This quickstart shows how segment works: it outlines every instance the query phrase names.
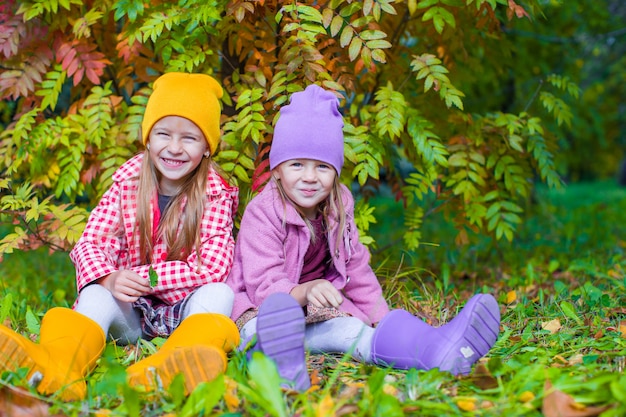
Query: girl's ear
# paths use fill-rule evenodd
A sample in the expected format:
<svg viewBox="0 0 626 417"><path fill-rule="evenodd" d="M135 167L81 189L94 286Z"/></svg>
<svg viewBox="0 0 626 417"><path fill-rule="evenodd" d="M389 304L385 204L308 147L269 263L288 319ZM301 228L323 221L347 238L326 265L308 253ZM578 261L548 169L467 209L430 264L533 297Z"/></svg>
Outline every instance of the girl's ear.
<svg viewBox="0 0 626 417"><path fill-rule="evenodd" d="M149 150L150 149L150 145L148 142L146 145L146 149Z"/></svg>

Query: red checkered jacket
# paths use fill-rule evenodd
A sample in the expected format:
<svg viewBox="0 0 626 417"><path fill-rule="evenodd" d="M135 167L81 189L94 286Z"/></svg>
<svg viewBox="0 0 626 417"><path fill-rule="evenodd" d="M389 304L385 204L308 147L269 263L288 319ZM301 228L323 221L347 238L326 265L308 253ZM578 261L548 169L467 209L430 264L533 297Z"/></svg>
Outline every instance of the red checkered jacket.
<svg viewBox="0 0 626 417"><path fill-rule="evenodd" d="M90 214L85 230L70 255L76 269L77 288L79 292L88 284L117 270L131 270L148 279L149 265L141 261L139 251L139 238L133 231L136 219L138 178L144 154L140 154L127 161L113 175L113 184ZM152 266L158 275L159 279L152 295L169 304L173 304L183 299L197 287L212 282L222 282L227 278L232 265L234 246L233 231L233 217L238 205L238 188L230 186L216 173L212 171L208 177L206 190L207 200L201 224L201 250L199 254L195 250L183 261L166 261L166 246L161 239L153 247L153 261ZM158 204L155 197L152 207L152 217L159 216ZM200 268L197 262L198 255L202 260Z"/></svg>

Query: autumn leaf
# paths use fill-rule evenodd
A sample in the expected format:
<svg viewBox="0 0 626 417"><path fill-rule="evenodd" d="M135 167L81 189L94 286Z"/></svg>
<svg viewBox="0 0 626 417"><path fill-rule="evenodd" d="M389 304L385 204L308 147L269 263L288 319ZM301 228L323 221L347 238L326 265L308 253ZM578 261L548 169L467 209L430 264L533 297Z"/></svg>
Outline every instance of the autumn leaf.
<svg viewBox="0 0 626 417"><path fill-rule="evenodd" d="M535 399L535 395L532 392L528 391L523 391L519 396L519 400L524 403L530 402L531 401Z"/></svg>
<svg viewBox="0 0 626 417"><path fill-rule="evenodd" d="M510 304L517 300L516 290L512 290L508 292L507 293L507 304Z"/></svg>
<svg viewBox="0 0 626 417"><path fill-rule="evenodd" d="M237 389L237 382L233 379L227 376L224 376L225 388L224 401L229 411L234 412L239 408L240 404L240 400Z"/></svg>
<svg viewBox="0 0 626 417"><path fill-rule="evenodd" d="M547 330L552 334L553 334L559 331L562 327L559 319L554 319L547 322L542 322L541 325L542 329Z"/></svg>
<svg viewBox="0 0 626 417"><path fill-rule="evenodd" d="M492 389L498 387L498 383L497 379L493 376L487 367L483 362L479 362L475 367L473 372L471 375L471 379L474 384L481 389L484 390Z"/></svg>
<svg viewBox="0 0 626 417"><path fill-rule="evenodd" d="M45 402L34 396L24 389L5 385L0 388L0 416L25 417L50 417L49 409L49 405Z"/></svg>
<svg viewBox="0 0 626 417"><path fill-rule="evenodd" d="M456 401L457 406L462 410L465 411L472 411L476 410L476 400L473 398L464 398L466 399L461 399Z"/></svg>
<svg viewBox="0 0 626 417"><path fill-rule="evenodd" d="M611 406L594 406L588 407L575 401L571 396L557 389L554 389L550 381L546 380L544 387L545 394L542 406L542 412L545 417L594 417L599 415Z"/></svg>

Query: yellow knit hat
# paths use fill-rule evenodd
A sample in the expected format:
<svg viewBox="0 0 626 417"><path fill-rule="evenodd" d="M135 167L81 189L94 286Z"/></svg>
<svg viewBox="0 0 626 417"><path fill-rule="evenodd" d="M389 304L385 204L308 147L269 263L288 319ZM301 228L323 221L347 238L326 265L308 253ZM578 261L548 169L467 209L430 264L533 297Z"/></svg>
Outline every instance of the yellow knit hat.
<svg viewBox="0 0 626 417"><path fill-rule="evenodd" d="M142 123L142 135L143 145L147 143L151 129L157 121L166 116L180 116L188 119L197 125L203 133L208 143L211 154L215 153L220 137L220 121L221 109L219 100L223 94L222 88L218 82L210 76L205 74L194 74L171 72L161 76L154 82L153 91L147 103Z"/></svg>

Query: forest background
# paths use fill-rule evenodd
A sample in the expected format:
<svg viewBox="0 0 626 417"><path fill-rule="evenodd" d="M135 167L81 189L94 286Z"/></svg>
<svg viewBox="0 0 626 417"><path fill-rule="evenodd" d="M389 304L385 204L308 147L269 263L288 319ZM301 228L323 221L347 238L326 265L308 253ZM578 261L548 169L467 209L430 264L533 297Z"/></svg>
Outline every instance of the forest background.
<svg viewBox="0 0 626 417"><path fill-rule="evenodd" d="M624 249L626 197L618 179L626 148L624 128L626 5L617 0L453 0L277 1L7 0L0 4L0 229L1 321L36 339L41 316L52 305L70 306L75 298L74 277L66 255L81 233L90 210L110 184L112 171L142 148L138 136L143 110L155 77L170 70L213 74L224 85L223 143L215 158L241 189L240 211L267 180L269 148L276 115L291 93L315 82L337 93L345 119L346 162L341 181L351 185L358 199L356 215L362 241L371 248L374 265L391 305L408 309L433 324L445 323L474 291L494 292L503 307L503 333L487 361L469 378L456 378L436 372L400 372L374 368L330 355L308 358L315 379L314 392L296 395L281 392L269 364L246 368L244 358L234 357L226 377L184 399L175 388L155 401L130 390L116 374L136 356L112 346L90 381L91 395L86 405L64 404L15 387L24 386L15 375L4 378L0 410L26 400L26 408L71 414L97 410L122 415L202 414L285 415L296 413L304 415L464 415L623 415L626 411L626 380L623 374L626 348ZM159 340L139 345L141 353L153 351Z"/></svg>

